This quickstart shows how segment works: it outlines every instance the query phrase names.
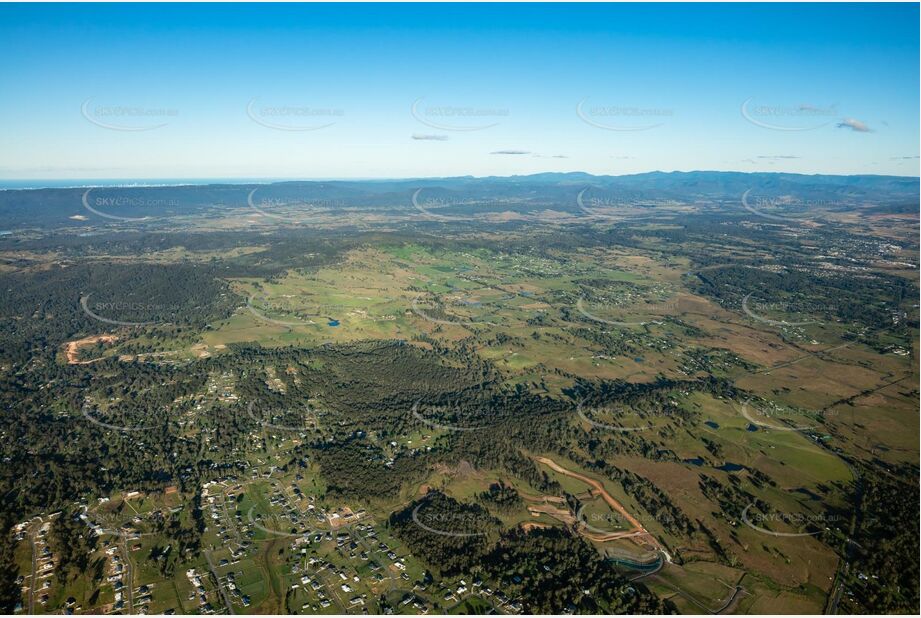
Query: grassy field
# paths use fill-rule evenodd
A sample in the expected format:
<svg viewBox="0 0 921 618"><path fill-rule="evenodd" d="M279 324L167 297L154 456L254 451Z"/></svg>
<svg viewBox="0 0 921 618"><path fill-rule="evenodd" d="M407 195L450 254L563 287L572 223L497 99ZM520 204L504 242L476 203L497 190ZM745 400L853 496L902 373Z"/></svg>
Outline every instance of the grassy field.
<svg viewBox="0 0 921 618"><path fill-rule="evenodd" d="M542 453L567 469L594 478L669 549L680 551L684 564L671 564L643 581L686 613L718 611L741 581L746 592L733 599L734 612L820 611L838 565L837 554L810 528L774 521L770 530L802 536L771 536L755 530L704 490L702 476L787 513L822 523L832 536L847 522L828 518L828 511L846 510L845 493L855 476L838 452L855 453L892 464L917 461L917 367L911 357L873 349L835 321L790 327L776 322L811 317L769 309L762 312L763 322L694 293L687 260L628 254L621 250L600 248L534 257L482 249L448 250L407 243L353 249L336 263L312 270L290 268L274 278L236 277L229 282L246 303L199 333L170 341L125 337L91 353L117 357L127 344L157 347L147 362L182 362L226 353L230 344L250 341L270 348L397 339L428 349L460 343L493 365L506 387L518 385L558 398L576 377L646 383L661 377L679 380L711 375L729 378L738 390L732 399L696 392L669 395L694 420L677 427L662 409L580 409L570 400L569 429L581 428L616 442L645 441L633 451L612 449L605 462L649 480L693 522L703 522L726 555L718 556L707 536L675 537L662 518L622 485L555 453ZM141 535L120 549L110 533L93 557L112 569L112 549L126 553L133 572L132 585L150 587L149 611L201 611L203 597L213 608L223 608L225 594L237 613L355 613L374 610L381 594L403 613L402 597L426 569L383 525L389 515L434 487L463 502L473 502L499 479L526 497L520 508L496 514L507 528L523 525L562 526L577 516L556 496L544 496L523 480L496 469L477 469L467 462L436 466L422 483L406 483L393 498L339 503L326 496L327 487L316 465L280 472L299 437L273 436L267 450L247 461L259 473L222 482L203 504L207 526L201 543L204 553L185 565L201 576L202 593L183 572L166 575L154 555L172 540L154 531L153 516L189 504L189 494L113 495L108 503L91 503L89 513L112 527L128 524ZM539 469L582 502L581 520L609 532L630 529L585 483L543 465ZM109 608L116 596L112 585L104 584L94 598L90 576L79 576L65 588L52 581L48 607L58 606L72 594L84 608ZM481 613L492 607L480 597L447 602L432 593L424 601L449 613ZM628 539L592 543L607 555L645 560L650 552ZM329 514L345 507L367 515L346 526L350 542L340 544ZM437 444L447 432L427 427L398 437L399 447ZM14 558L20 574L31 571L32 550L26 538L16 543ZM385 440L369 437L385 458L398 452ZM182 251L150 256L154 262L189 259ZM267 384L285 367L263 368ZM257 254L259 248L243 247L234 256ZM178 513L184 524L192 517L186 508Z"/></svg>

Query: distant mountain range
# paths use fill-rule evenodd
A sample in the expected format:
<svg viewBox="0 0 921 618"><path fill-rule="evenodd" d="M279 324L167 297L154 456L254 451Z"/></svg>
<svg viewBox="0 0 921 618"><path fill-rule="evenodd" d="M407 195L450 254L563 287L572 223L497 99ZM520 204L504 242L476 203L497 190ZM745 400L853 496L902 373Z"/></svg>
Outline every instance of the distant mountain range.
<svg viewBox="0 0 921 618"><path fill-rule="evenodd" d="M786 199L801 203L834 203L843 208L879 208L886 212L919 212L919 178L911 177L868 175L848 176L696 171L692 172L655 172L618 176L598 176L579 172L500 177L462 177L380 180L298 181L235 184L225 183L166 186L103 187L90 190L83 188L9 189L0 192L0 211L4 220L0 230L75 226L140 218L182 214L206 214L220 208L247 207L251 193L257 204L321 203L326 208L363 208L395 211L413 207L412 195L422 188L426 199L458 204L496 202L499 207L511 206L572 211L577 193L586 188L592 195L611 200L672 200L689 203L738 203L745 192L764 198ZM93 211L117 214L109 220Z"/></svg>

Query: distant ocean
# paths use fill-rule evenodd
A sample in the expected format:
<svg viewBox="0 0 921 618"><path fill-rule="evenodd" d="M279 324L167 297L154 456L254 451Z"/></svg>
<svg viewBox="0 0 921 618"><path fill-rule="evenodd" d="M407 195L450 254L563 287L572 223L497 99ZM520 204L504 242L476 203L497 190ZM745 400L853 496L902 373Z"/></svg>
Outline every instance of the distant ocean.
<svg viewBox="0 0 921 618"><path fill-rule="evenodd" d="M355 177L357 178L209 178L149 179L46 179L24 180L0 179L0 191L7 190L20 190L54 188L127 187L150 187L225 184L268 184L282 182L324 182L347 181L371 182L391 179Z"/></svg>
<svg viewBox="0 0 921 618"><path fill-rule="evenodd" d="M297 179L272 178L274 179L260 178L244 179L238 178L186 178L182 179L59 179L13 180L0 179L0 190L11 190L57 188L121 187L145 187L195 185L222 184L265 184Z"/></svg>

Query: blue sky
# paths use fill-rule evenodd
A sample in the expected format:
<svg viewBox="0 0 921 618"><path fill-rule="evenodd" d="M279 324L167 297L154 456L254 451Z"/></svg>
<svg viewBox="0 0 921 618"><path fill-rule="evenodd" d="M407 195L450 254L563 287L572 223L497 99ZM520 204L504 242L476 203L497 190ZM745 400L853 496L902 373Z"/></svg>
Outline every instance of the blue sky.
<svg viewBox="0 0 921 618"><path fill-rule="evenodd" d="M87 5L49 6L0 4L0 136L0 179L181 178L350 178L520 174L549 171L621 174L657 170L718 170L919 175L919 70L918 5L652 5L156 5Z"/></svg>

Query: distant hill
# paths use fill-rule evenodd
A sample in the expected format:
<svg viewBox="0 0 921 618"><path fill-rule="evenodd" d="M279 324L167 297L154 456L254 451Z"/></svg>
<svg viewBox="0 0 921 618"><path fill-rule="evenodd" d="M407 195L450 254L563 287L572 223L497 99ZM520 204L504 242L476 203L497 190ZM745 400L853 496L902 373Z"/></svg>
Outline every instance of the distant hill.
<svg viewBox="0 0 921 618"><path fill-rule="evenodd" d="M848 176L696 171L690 172L655 172L618 176L596 176L580 172L550 173L503 177L470 177L345 181L290 181L267 184L219 184L110 188L88 190L81 188L24 189L0 191L1 231L34 228L85 226L89 223L103 223L147 217L156 219L179 214L202 215L228 208L244 208L253 189L256 203L318 203L327 208L359 208L397 210L412 208L411 196L419 189L426 190L426 198L465 203L496 201L499 207L519 203L522 207L573 211L576 196L583 188L612 199L637 200L668 200L736 204L747 190L755 197L792 198L801 203L837 203L842 208L878 208L886 212L919 212L919 178L869 175ZM114 217L102 217L98 212L108 213Z"/></svg>

